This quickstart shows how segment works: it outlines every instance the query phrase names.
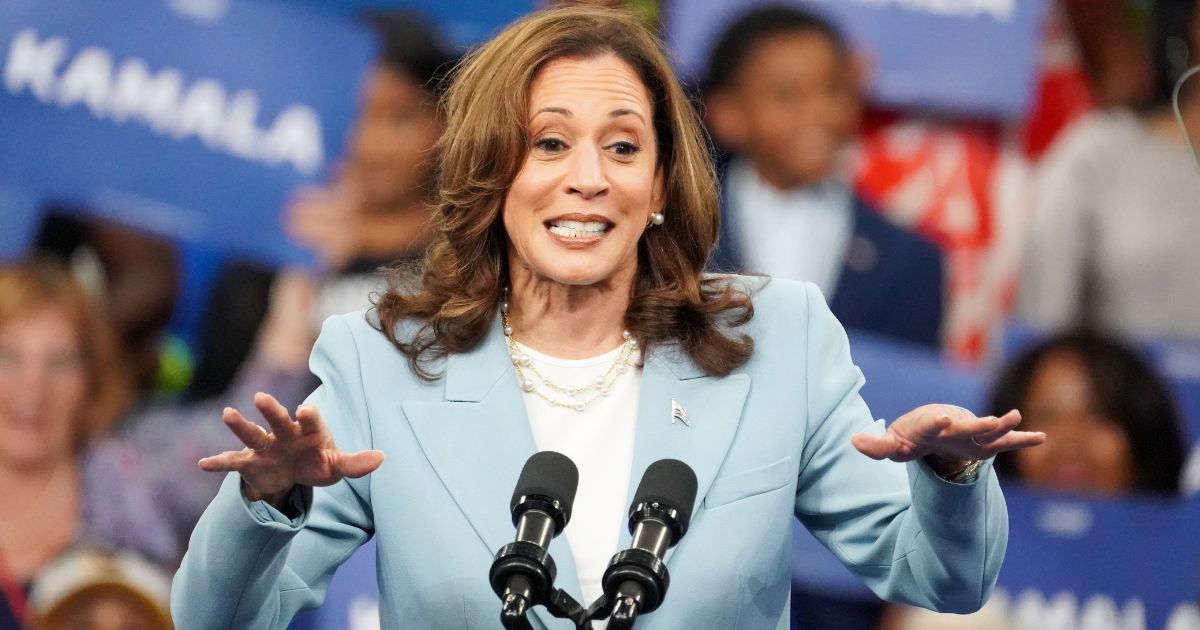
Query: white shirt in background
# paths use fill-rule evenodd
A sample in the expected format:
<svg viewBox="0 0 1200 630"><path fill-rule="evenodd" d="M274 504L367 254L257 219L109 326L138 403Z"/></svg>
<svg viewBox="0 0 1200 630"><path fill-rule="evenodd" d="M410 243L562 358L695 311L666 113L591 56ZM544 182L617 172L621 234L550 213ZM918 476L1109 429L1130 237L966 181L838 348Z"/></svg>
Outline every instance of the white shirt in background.
<svg viewBox="0 0 1200 630"><path fill-rule="evenodd" d="M825 296L832 296L841 274L847 249L853 233L853 214L852 199L846 187L834 181L790 190L778 190L763 179L748 161L737 160L729 166L726 186L738 242L746 270L786 279L810 281L816 284Z"/></svg>

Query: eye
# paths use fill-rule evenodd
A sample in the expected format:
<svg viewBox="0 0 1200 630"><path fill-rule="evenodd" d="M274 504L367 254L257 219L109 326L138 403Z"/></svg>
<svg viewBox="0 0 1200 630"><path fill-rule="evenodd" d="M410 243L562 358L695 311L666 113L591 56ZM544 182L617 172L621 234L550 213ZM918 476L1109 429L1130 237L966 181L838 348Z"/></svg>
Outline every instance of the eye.
<svg viewBox="0 0 1200 630"><path fill-rule="evenodd" d="M624 157L631 157L638 154L641 150L639 146L631 142L625 141L619 141L609 145L609 148L614 151L617 155Z"/></svg>
<svg viewBox="0 0 1200 630"><path fill-rule="evenodd" d="M538 138L534 143L535 148L547 153L558 153L566 149L567 145L560 139L551 137Z"/></svg>

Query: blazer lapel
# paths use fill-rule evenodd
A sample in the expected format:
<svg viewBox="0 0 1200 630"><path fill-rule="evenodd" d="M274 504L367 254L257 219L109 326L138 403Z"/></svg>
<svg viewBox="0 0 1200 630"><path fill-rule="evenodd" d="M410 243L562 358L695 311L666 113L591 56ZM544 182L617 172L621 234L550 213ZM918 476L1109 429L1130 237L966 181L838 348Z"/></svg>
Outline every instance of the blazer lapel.
<svg viewBox="0 0 1200 630"><path fill-rule="evenodd" d="M740 422L742 411L750 385L750 377L742 373L720 378L708 376L675 346L660 346L650 352L643 369L643 378L628 498L631 503L647 466L660 459L673 458L688 464L695 472L698 484L693 522L699 514L699 508L727 453ZM631 535L627 528L622 528L619 549L626 549L631 542ZM673 416L675 407L686 411L687 423Z"/></svg>
<svg viewBox="0 0 1200 630"><path fill-rule="evenodd" d="M451 497L467 519L490 555L516 537L509 509L509 503L524 462L537 451L521 393L517 385L498 318L486 337L473 351L448 357L445 375L445 401L403 401L402 407L421 449ZM581 595L573 556L564 535L552 540L550 551L557 567L556 585L578 599ZM544 626L553 626L552 617L540 606L534 612ZM481 574L478 579L487 580L487 574Z"/></svg>

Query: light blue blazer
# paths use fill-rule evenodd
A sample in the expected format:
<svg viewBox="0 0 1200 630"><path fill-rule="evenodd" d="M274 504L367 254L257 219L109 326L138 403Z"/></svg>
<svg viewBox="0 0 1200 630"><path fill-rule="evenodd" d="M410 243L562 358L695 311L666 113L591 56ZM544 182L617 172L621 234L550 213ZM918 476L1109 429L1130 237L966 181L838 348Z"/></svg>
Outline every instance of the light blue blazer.
<svg viewBox="0 0 1200 630"><path fill-rule="evenodd" d="M1002 494L988 462L973 482L959 485L940 480L925 464L869 460L851 446L852 432L883 430L858 394L864 377L851 361L846 335L813 285L775 280L755 289L755 318L742 329L756 340L752 359L728 377L709 377L673 346L654 348L644 362L630 496L649 463L674 457L694 467L699 484L691 530L668 557L671 587L663 606L637 622L644 630L693 628L772 630L788 628L791 533L794 515L883 598L945 611L970 612L985 603L997 576L1007 542L1007 516ZM515 537L507 505L521 468L536 448L498 320L476 349L444 360L444 377L430 383L416 378L399 352L358 313L328 319L312 354L311 367L323 384L311 395L343 450L382 449L388 457L375 473L300 495L303 514L292 521L263 502L249 503L241 496L237 474L230 475L196 527L171 595L177 628L283 628L296 612L319 605L335 568L371 536L376 537L383 628L499 628L499 602L486 580L494 552ZM565 535L550 545L559 570L557 584L579 600L580 589ZM538 608L530 620L539 628L573 628ZM686 409L691 426L672 421L672 400ZM630 534L622 528L620 549L629 545Z"/></svg>

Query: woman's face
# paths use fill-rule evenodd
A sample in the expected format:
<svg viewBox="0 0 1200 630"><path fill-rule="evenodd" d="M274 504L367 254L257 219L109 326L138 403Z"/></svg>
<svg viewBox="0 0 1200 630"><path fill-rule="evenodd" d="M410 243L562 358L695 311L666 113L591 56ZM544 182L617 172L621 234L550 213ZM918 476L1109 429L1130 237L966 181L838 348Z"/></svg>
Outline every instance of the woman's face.
<svg viewBox="0 0 1200 630"><path fill-rule="evenodd" d="M1082 360L1072 352L1056 352L1047 355L1036 370L1022 406L1022 430L1043 431L1048 435L1047 441L1037 448L1020 450L1015 453L1017 468L1022 478L1031 485L1058 490L1118 494L1132 489L1133 463L1131 446L1125 433L1115 420L1108 417L1099 409L1096 396Z"/></svg>
<svg viewBox="0 0 1200 630"><path fill-rule="evenodd" d="M360 113L354 127L345 164L344 176L360 190L367 210L374 213L401 210L420 194L432 166L430 151L437 139L441 126L433 100L418 83L407 75L385 66L375 66L366 78L361 97Z"/></svg>
<svg viewBox="0 0 1200 630"><path fill-rule="evenodd" d="M529 92L529 152L504 201L503 222L510 241L510 262L515 273L531 273L534 277L567 285L591 285L604 282L632 283L636 268L638 240L646 228L650 213L662 211L663 181L658 165L650 96L634 69L613 55L585 59L565 58L548 63L535 78Z"/></svg>
<svg viewBox="0 0 1200 630"><path fill-rule="evenodd" d="M46 306L17 317L0 326L0 463L6 466L35 467L52 463L60 457L70 454L76 425L82 411L88 384L79 331L65 315L54 307Z"/></svg>

